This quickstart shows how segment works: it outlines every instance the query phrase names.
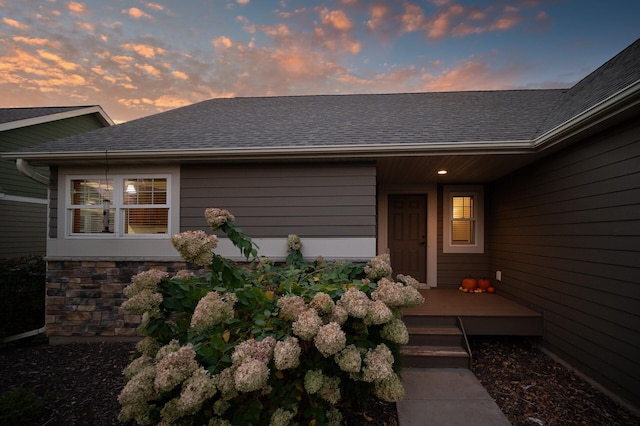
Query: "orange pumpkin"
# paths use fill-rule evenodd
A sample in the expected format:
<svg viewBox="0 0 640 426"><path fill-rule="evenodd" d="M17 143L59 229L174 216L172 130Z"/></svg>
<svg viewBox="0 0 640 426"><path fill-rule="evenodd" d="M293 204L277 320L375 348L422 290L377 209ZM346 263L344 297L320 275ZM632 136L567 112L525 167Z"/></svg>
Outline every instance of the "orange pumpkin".
<svg viewBox="0 0 640 426"><path fill-rule="evenodd" d="M489 286L491 287L488 287L486 291L487 291L487 292L492 294L496 292L496 291L495 287Z"/></svg>
<svg viewBox="0 0 640 426"><path fill-rule="evenodd" d="M491 283L490 279L486 278L482 278L477 281L478 288L479 288L482 290L487 290L490 286L491 288Z"/></svg>
<svg viewBox="0 0 640 426"><path fill-rule="evenodd" d="M474 291L477 287L477 280L473 278L464 278L461 285L463 289L465 289L469 291Z"/></svg>

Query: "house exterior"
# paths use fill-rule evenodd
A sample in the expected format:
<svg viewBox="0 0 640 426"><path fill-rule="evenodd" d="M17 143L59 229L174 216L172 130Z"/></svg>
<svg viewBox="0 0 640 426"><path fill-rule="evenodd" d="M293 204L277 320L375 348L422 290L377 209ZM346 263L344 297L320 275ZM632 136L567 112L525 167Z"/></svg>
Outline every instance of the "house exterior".
<svg viewBox="0 0 640 426"><path fill-rule="evenodd" d="M544 343L550 350L633 405L640 406L640 196L640 39L568 90L540 90L216 99L7 154L3 157L51 168L49 222L47 331L52 341L134 337L138 318L120 313L118 308L131 275L152 266L174 271L185 267L169 241L172 233L208 228L202 213L206 207L227 208L260 248L260 254L276 259L286 256L286 238L291 232L301 236L304 256L365 261L379 253L390 253L394 272L409 274L433 288L457 288L464 276L490 276L501 293L545 314ZM223 239L217 251L240 260L239 254ZM108 221L102 212L106 199Z"/></svg>
<svg viewBox="0 0 640 426"><path fill-rule="evenodd" d="M3 160L0 164L0 236L0 257L17 257L29 255L44 255L46 250L47 220L47 210L48 198L47 187L36 180L47 181L49 174L48 168L30 168L21 162L22 172L13 164ZM0 152L17 150L68 136L93 130L115 124L99 106L74 106L68 107L0 108Z"/></svg>

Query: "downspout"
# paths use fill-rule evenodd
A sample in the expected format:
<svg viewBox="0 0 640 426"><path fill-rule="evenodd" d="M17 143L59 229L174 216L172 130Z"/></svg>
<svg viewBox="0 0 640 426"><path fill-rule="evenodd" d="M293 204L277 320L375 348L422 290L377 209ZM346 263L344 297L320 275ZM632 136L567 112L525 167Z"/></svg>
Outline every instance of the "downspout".
<svg viewBox="0 0 640 426"><path fill-rule="evenodd" d="M44 185L48 187L49 183L49 178L37 172L31 168L27 161L23 159L16 159L16 166L19 172L35 181Z"/></svg>
<svg viewBox="0 0 640 426"><path fill-rule="evenodd" d="M48 191L50 179L34 170L29 166L28 162L22 159L16 159L16 166L19 172L33 180L37 182L46 186ZM46 324L39 328L14 335L5 337L0 340L1 343L4 343L25 338L43 333L46 329Z"/></svg>

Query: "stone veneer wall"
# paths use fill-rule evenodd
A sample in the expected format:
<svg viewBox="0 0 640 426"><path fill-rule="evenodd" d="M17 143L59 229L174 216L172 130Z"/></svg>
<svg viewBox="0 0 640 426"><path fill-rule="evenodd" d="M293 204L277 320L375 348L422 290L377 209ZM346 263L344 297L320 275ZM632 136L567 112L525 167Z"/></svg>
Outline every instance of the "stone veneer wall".
<svg viewBox="0 0 640 426"><path fill-rule="evenodd" d="M141 320L141 316L120 311L120 306L125 299L123 289L130 284L132 276L149 269L160 269L173 275L180 270L193 268L183 262L123 261L47 261L46 307L46 333L51 344L58 344L74 342L107 341L132 341L140 338L137 328Z"/></svg>

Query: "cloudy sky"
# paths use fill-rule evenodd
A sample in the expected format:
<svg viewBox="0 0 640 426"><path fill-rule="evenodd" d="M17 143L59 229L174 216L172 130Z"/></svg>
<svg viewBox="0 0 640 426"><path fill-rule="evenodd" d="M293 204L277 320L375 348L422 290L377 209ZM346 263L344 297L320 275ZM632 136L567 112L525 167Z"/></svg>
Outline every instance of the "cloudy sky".
<svg viewBox="0 0 640 426"><path fill-rule="evenodd" d="M33 0L0 0L0 107L80 105L101 105L114 121L121 122L214 97L407 92L546 88L569 87L640 37L640 0L399 0L377 1L353 0Z"/></svg>

